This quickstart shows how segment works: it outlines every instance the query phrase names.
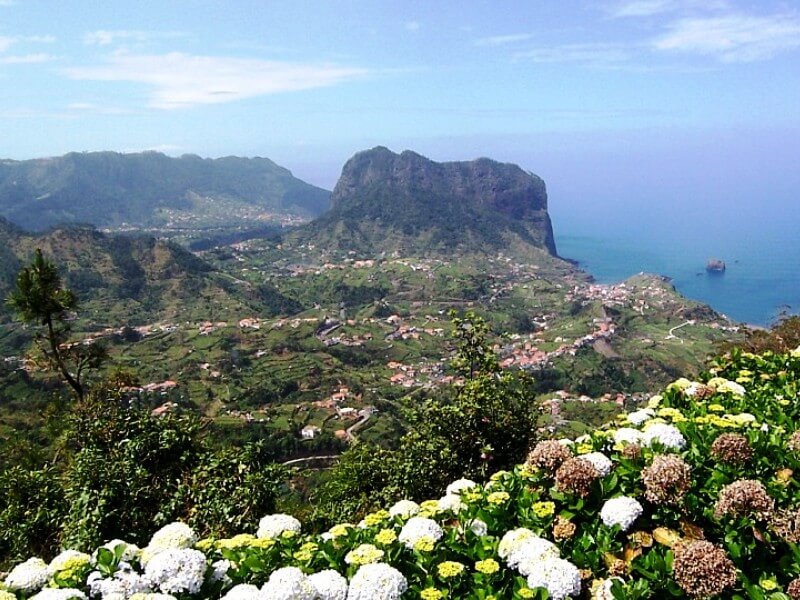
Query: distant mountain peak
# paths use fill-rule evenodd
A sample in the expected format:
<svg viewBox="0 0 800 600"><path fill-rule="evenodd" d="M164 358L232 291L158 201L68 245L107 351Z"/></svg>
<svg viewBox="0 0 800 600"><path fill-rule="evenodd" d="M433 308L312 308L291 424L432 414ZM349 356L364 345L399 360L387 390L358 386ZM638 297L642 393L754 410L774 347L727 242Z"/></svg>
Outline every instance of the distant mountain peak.
<svg viewBox="0 0 800 600"><path fill-rule="evenodd" d="M555 242L548 213L546 188L541 178L526 172L517 165L498 162L484 157L470 161L437 163L409 149L398 154L382 146L356 153L345 165L331 197L331 211L308 226L305 231L321 245L375 251L402 249L419 253L438 253L461 249L471 252L493 252L506 248L535 248L556 256Z"/></svg>

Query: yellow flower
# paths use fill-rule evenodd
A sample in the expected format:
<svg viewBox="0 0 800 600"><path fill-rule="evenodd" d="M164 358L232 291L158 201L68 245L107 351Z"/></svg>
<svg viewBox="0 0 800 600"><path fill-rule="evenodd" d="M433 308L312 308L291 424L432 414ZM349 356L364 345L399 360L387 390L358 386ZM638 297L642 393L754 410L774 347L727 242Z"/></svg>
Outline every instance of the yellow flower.
<svg viewBox="0 0 800 600"><path fill-rule="evenodd" d="M445 578L455 577L461 574L465 568L462 563L454 561L446 561L441 563L437 566L437 570L440 577Z"/></svg>
<svg viewBox="0 0 800 600"><path fill-rule="evenodd" d="M420 511L417 516L425 517L429 517L434 516L440 513L441 511L438 500L426 500L420 504Z"/></svg>
<svg viewBox="0 0 800 600"><path fill-rule="evenodd" d="M345 556L345 561L347 564L362 565L375 563L381 560L384 555L384 551L379 549L371 544L363 544L352 550Z"/></svg>
<svg viewBox="0 0 800 600"><path fill-rule="evenodd" d="M397 534L393 530L389 529L382 529L375 537L376 542L381 545L388 545L394 542L397 538Z"/></svg>
<svg viewBox="0 0 800 600"><path fill-rule="evenodd" d="M442 592L435 588L427 588L422 590L419 597L423 600L440 600L443 596Z"/></svg>
<svg viewBox="0 0 800 600"><path fill-rule="evenodd" d="M332 527L328 532L332 537L334 539L347 535L349 529L353 526L349 524L337 524Z"/></svg>
<svg viewBox="0 0 800 600"><path fill-rule="evenodd" d="M364 519L365 524L369 527L377 525L385 521L389 518L389 513L385 510L381 510L374 513L368 514Z"/></svg>
<svg viewBox="0 0 800 600"><path fill-rule="evenodd" d="M499 505L502 504L510 499L510 496L507 492L501 491L495 492L488 494L487 501L491 504Z"/></svg>
<svg viewBox="0 0 800 600"><path fill-rule="evenodd" d="M435 543L432 537L428 536L422 536L416 541L414 545L414 549L420 552L429 552L433 550Z"/></svg>
<svg viewBox="0 0 800 600"><path fill-rule="evenodd" d="M708 406L708 410L714 412L723 412L726 410L725 409L722 405L718 404L711 404Z"/></svg>
<svg viewBox="0 0 800 600"><path fill-rule="evenodd" d="M542 518L550 516L554 514L555 508L555 504L552 502L538 502L533 504L532 509L536 516Z"/></svg>
<svg viewBox="0 0 800 600"><path fill-rule="evenodd" d="M251 546L257 538L251 534L239 534L231 538L221 539L216 542L216 547L220 549L236 549ZM200 543L198 543L199 548Z"/></svg>
<svg viewBox="0 0 800 600"><path fill-rule="evenodd" d="M205 538L200 540L195 544L195 548L201 551L205 552L212 548L215 544L215 540L211 538Z"/></svg>
<svg viewBox="0 0 800 600"><path fill-rule="evenodd" d="M271 538L255 538L249 543L250 547L264 549L269 549L275 544L275 540Z"/></svg>
<svg viewBox="0 0 800 600"><path fill-rule="evenodd" d="M310 562L314 555L312 551L308 550L301 549L293 553L293 558L300 562Z"/></svg>
<svg viewBox="0 0 800 600"><path fill-rule="evenodd" d="M766 579L760 582L760 587L766 591L772 591L777 589L778 585L776 581L772 579Z"/></svg>
<svg viewBox="0 0 800 600"><path fill-rule="evenodd" d="M509 472L505 470L501 470L496 472L490 476L490 481L497 481L505 477L510 474Z"/></svg>
<svg viewBox="0 0 800 600"><path fill-rule="evenodd" d="M481 498L481 492L477 490L473 489L469 489L461 492L461 500L467 503L471 503L475 502ZM521 476L523 476L521 471Z"/></svg>
<svg viewBox="0 0 800 600"><path fill-rule="evenodd" d="M489 558L475 563L475 570L481 573L486 574L492 574L496 573L499 569L499 564L496 560Z"/></svg>
<svg viewBox="0 0 800 600"><path fill-rule="evenodd" d="M662 396L658 395L654 395L648 400L647 407L653 409L657 408L660 404L662 400Z"/></svg>
<svg viewBox="0 0 800 600"><path fill-rule="evenodd" d="M304 543L300 548L300 550L315 552L318 549L318 545L314 542L309 541L309 542Z"/></svg>
<svg viewBox="0 0 800 600"><path fill-rule="evenodd" d="M522 598L532 598L536 595L535 594L530 588L524 587L519 590L519 596Z"/></svg>
<svg viewBox="0 0 800 600"><path fill-rule="evenodd" d="M791 404L792 403L788 400L786 399L781 399L777 402L782 406L787 406Z"/></svg>
<svg viewBox="0 0 800 600"><path fill-rule="evenodd" d="M581 455L589 453L593 451L593 445L590 443L582 443L577 445L576 450L577 454Z"/></svg>
<svg viewBox="0 0 800 600"><path fill-rule="evenodd" d="M296 532L292 530L286 530L282 532L281 537L284 539L292 539L297 536L297 532Z"/></svg>
<svg viewBox="0 0 800 600"><path fill-rule="evenodd" d="M16 600L16 595L13 594L4 590L0 589L0 600Z"/></svg>

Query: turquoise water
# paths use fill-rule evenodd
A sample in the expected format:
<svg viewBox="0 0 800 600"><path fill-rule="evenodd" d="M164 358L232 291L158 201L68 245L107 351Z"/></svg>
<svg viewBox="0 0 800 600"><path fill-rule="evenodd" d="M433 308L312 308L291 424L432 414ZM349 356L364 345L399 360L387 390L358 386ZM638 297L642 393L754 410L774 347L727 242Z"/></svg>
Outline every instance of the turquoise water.
<svg viewBox="0 0 800 600"><path fill-rule="evenodd" d="M628 226L624 231L579 233L560 226L564 233L555 235L559 255L576 260L601 283L615 283L642 271L668 276L683 295L704 302L735 320L758 325L768 325L784 309L796 314L800 309L800 245L795 238L794 223L783 223L778 226L757 231L752 227L742 227L749 235L737 231L705 230L698 228L694 230L662 232L656 236ZM724 274L706 274L705 263L712 257L723 259L728 267Z"/></svg>

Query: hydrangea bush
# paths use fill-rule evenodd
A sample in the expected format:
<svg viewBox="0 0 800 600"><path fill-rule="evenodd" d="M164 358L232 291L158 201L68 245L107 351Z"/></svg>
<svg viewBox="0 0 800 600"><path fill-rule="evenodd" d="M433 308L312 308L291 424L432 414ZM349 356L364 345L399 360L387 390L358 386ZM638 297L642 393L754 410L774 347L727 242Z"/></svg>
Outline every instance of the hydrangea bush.
<svg viewBox="0 0 800 600"><path fill-rule="evenodd" d="M637 412L619 416L615 422L580 439L540 442L523 465L494 474L485 484L461 479L444 489L442 498L416 502L406 498L353 524L342 523L321 534L305 532L301 523L289 515L267 515L259 521L257 535L243 534L223 539L199 539L187 525L175 522L155 533L147 546L141 549L116 539L88 554L67 550L48 564L35 557L17 565L1 579L0 600L39 598L133 599L190 598L317 600L469 599L474 600L592 598L597 600L682 597L769 600L800 599L800 485L795 475L800 467L800 350L786 355L737 353L716 361L698 381L677 380Z"/></svg>

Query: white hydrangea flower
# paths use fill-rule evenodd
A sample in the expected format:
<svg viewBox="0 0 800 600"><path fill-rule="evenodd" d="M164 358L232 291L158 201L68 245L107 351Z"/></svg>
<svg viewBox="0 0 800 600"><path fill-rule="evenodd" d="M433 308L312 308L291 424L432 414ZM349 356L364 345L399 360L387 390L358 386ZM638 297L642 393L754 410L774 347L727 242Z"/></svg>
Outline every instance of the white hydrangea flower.
<svg viewBox="0 0 800 600"><path fill-rule="evenodd" d="M317 595L316 600L346 600L348 587L347 579L336 571L329 569L308 576L308 580L314 588Z"/></svg>
<svg viewBox="0 0 800 600"><path fill-rule="evenodd" d="M141 561L144 566L156 555L161 552L170 549L183 549L192 547L197 542L197 537L194 531L187 524L180 522L173 522L163 527L153 535L148 545L141 553Z"/></svg>
<svg viewBox="0 0 800 600"><path fill-rule="evenodd" d="M198 593L203 584L207 566L206 556L201 552L193 549L182 548L165 550L152 557L148 562L145 568L145 574L156 588L162 592L170 594L178 594L183 593L194 594Z"/></svg>
<svg viewBox="0 0 800 600"><path fill-rule="evenodd" d="M547 558L559 557L560 553L559 548L551 542L538 536L535 536L527 538L516 547L508 556L506 560L509 567L516 569L524 576L528 576L532 571L536 564Z"/></svg>
<svg viewBox="0 0 800 600"><path fill-rule="evenodd" d="M131 596L129 600L177 600L174 595L169 594L157 593L152 593L144 592L142 593L137 593Z"/></svg>
<svg viewBox="0 0 800 600"><path fill-rule="evenodd" d="M223 596L221 600L259 600L261 597L261 593L257 586L250 584L238 584L232 588Z"/></svg>
<svg viewBox="0 0 800 600"><path fill-rule="evenodd" d="M573 446L575 443L574 441L568 438L562 438L558 440L557 440L560 445L569 447Z"/></svg>
<svg viewBox="0 0 800 600"><path fill-rule="evenodd" d="M591 600L615 600L611 592L614 581L624 582L620 577L612 577L607 579L597 580L593 583L591 591Z"/></svg>
<svg viewBox="0 0 800 600"><path fill-rule="evenodd" d="M532 589L539 588L545 588L552 600L562 600L567 597L575 597L579 595L581 590L581 579L579 570L575 565L564 559L553 557L547 557L534 564L528 577L527 586Z"/></svg>
<svg viewBox="0 0 800 600"><path fill-rule="evenodd" d="M628 421L633 424L638 426L654 416L654 411L648 408L644 408L630 413L627 416Z"/></svg>
<svg viewBox="0 0 800 600"><path fill-rule="evenodd" d="M488 526L482 519L475 518L465 523L464 527L470 530L477 536L481 537L487 535L488 531Z"/></svg>
<svg viewBox="0 0 800 600"><path fill-rule="evenodd" d="M464 490L472 488L477 486L477 483L471 480L462 478L455 481L448 485L446 489L446 495L458 495Z"/></svg>
<svg viewBox="0 0 800 600"><path fill-rule="evenodd" d="M731 393L732 395L741 397L745 396L746 392L745 388L740 384L736 382L728 380L724 380L723 382L716 386L716 391L720 393Z"/></svg>
<svg viewBox="0 0 800 600"><path fill-rule="evenodd" d="M134 544L128 543L120 539L114 539L99 547L115 553L117 547L121 545L125 548L122 550L121 560L124 561L129 562L133 560L141 553L141 549ZM97 552L95 552L93 557L96 561L96 556Z"/></svg>
<svg viewBox="0 0 800 600"><path fill-rule="evenodd" d="M297 567L283 567L274 571L267 582L262 588L260 598L263 600L315 600L316 596L316 591L306 575Z"/></svg>
<svg viewBox="0 0 800 600"><path fill-rule="evenodd" d="M437 522L431 519L422 517L412 517L404 525L398 537L399 541L406 545L406 547L411 548L421 539L425 537L429 537L435 542L439 540L443 535L443 530Z"/></svg>
<svg viewBox="0 0 800 600"><path fill-rule="evenodd" d="M498 546L498 554L502 559L506 559L528 539L539 537L533 532L526 528L516 528L505 533Z"/></svg>
<svg viewBox="0 0 800 600"><path fill-rule="evenodd" d="M644 429L643 440L645 444L650 445L654 442L658 442L666 448L671 449L679 450L685 447L686 441L679 429L675 426L663 423L655 423Z"/></svg>
<svg viewBox="0 0 800 600"><path fill-rule="evenodd" d="M466 504L461 499L460 495L454 494L448 494L439 499L438 506L440 511L452 511L453 513L457 513L466 508Z"/></svg>
<svg viewBox="0 0 800 600"><path fill-rule="evenodd" d="M647 408L654 409L658 407L663 399L661 395L655 395L651 397L650 397L647 404Z"/></svg>
<svg viewBox="0 0 800 600"><path fill-rule="evenodd" d="M259 538L276 538L286 531L291 531L298 534L301 530L301 522L292 516L285 514L273 514L263 517L259 522L259 527L256 535Z"/></svg>
<svg viewBox="0 0 800 600"><path fill-rule="evenodd" d="M231 578L226 574L231 567L231 562L225 558L212 563L212 572L210 576L210 580L212 583L221 581L227 585L231 582Z"/></svg>
<svg viewBox="0 0 800 600"><path fill-rule="evenodd" d="M51 573L55 573L59 571L64 570L69 562L75 561L75 562L79 561L87 564L91 562L91 556L85 553L69 549L63 551L52 560L49 565L49 569Z"/></svg>
<svg viewBox="0 0 800 600"><path fill-rule="evenodd" d="M601 519L606 526L611 527L618 524L623 531L627 531L634 522L643 512L643 508L639 502L634 498L626 496L621 496L607 500L602 507L600 515Z"/></svg>
<svg viewBox="0 0 800 600"><path fill-rule="evenodd" d="M604 454L600 452L594 452L578 456L579 460L584 460L590 463L595 469L599 473L600 477L604 477L610 473L613 465L612 461Z"/></svg>
<svg viewBox="0 0 800 600"><path fill-rule="evenodd" d="M400 500L389 509L389 513L390 517L395 517L408 518L418 513L420 509L420 505L411 500Z"/></svg>
<svg viewBox="0 0 800 600"><path fill-rule="evenodd" d="M48 581L50 574L47 564L40 558L34 557L14 567L9 573L4 581L5 586L11 591L20 591L27 595L37 591L43 587Z"/></svg>
<svg viewBox="0 0 800 600"><path fill-rule="evenodd" d="M78 589L70 588L45 588L36 594L30 597L30 600L87 600L86 595Z"/></svg>
<svg viewBox="0 0 800 600"><path fill-rule="evenodd" d="M400 571L384 563L375 563L362 566L352 578L348 592L347 600L398 600L408 587L407 580Z"/></svg>
<svg viewBox="0 0 800 600"><path fill-rule="evenodd" d="M623 427L614 431L613 437L615 444L639 444L643 441L643 436L642 432L636 429Z"/></svg>
<svg viewBox="0 0 800 600"><path fill-rule="evenodd" d="M151 584L148 578L135 572L128 562L121 561L112 577L103 579L101 572L96 571L90 574L87 579L87 584L89 588L89 592L92 597L100 596L104 600L124 600L137 593L150 591Z"/></svg>

